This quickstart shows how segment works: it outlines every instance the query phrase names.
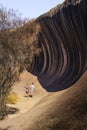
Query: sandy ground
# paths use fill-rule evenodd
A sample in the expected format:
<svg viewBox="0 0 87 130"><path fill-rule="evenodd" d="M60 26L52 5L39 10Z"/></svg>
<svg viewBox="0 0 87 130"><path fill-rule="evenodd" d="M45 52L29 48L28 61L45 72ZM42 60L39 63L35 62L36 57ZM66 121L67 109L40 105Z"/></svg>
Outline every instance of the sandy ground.
<svg viewBox="0 0 87 130"><path fill-rule="evenodd" d="M52 92L49 93L42 88L38 81L36 77L25 71L20 76L20 81L16 82L13 87L12 91L15 91L19 96L19 101L14 105L11 106L18 108L19 110L18 114L10 115L2 121L0 121L0 130L75 130L86 130L87 126L86 127L87 121L87 116L86 118L87 111L86 107L87 101L87 71L76 84L71 86L70 88L57 92ZM34 82L36 87L35 93L33 98L26 98L25 95L25 91L24 87L26 84L27 83L32 84L30 83ZM85 115L84 115L82 111L86 112L85 113ZM57 127L51 127L55 125ZM82 118L78 120L81 116ZM76 116L77 113L77 118ZM82 116L81 114L82 112Z"/></svg>
<svg viewBox="0 0 87 130"><path fill-rule="evenodd" d="M49 93L44 89L41 86L36 77L26 71L24 71L20 76L20 80L15 83L12 88L12 91L17 93L19 97L19 99L16 104L12 105L8 105L15 108L18 108L19 110L20 111L15 114L9 114L8 117L7 117L2 121L0 121L0 130L5 130L3 129L10 130L21 130L27 128L30 123L31 125L33 121L34 123L35 118L37 118L37 114L38 115L42 113L45 109L45 107L49 106L49 104L55 100L57 94L58 95L60 96L63 92ZM36 87L35 90L33 98L29 97L25 97L25 88L24 88L26 84L26 83L31 84L32 82L34 83ZM37 104L41 104L40 106ZM29 120L29 122L26 121ZM47 102L46 100L47 97ZM20 126L22 125L23 127ZM41 110L41 113L40 112Z"/></svg>
<svg viewBox="0 0 87 130"><path fill-rule="evenodd" d="M2 121L0 121L0 127L3 126L4 128L5 124L4 122L9 122L9 118L10 119L13 119L24 113L28 111L33 107L34 107L34 105L38 103L40 99L47 95L48 93L42 88L37 80L37 78L31 74L26 71L24 71L20 76L18 81L14 84L12 88L12 92L16 92L17 93L19 98L17 102L15 103L17 104L9 104L7 105L18 109L19 111L15 114L9 114L7 118L6 116L6 119ZM36 88L35 87L35 92L33 98L29 97L28 98L24 96L27 94L25 92L25 88L24 88L28 82L29 85L31 85L32 81L34 83ZM11 123L7 123L9 124Z"/></svg>
<svg viewBox="0 0 87 130"><path fill-rule="evenodd" d="M34 107L34 105L38 103L40 99L49 94L40 86L40 85L36 77L26 71L25 71L20 75L19 79L20 80L16 82L12 88L12 92L16 92L17 93L19 98L17 102L15 103L17 104L9 104L7 105L18 109L19 109L19 112L15 114L10 115L9 114L7 118L13 118L17 116L22 114L23 113L24 113L29 110L33 107ZM25 87L27 83L30 85L33 83L35 84L35 91L33 97L34 98L28 97L26 97L25 88Z"/></svg>

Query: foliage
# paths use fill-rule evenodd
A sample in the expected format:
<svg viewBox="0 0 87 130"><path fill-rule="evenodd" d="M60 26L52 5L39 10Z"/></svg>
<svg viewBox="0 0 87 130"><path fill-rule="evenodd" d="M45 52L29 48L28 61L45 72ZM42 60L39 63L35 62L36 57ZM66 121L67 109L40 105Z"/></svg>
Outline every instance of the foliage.
<svg viewBox="0 0 87 130"><path fill-rule="evenodd" d="M20 64L18 64L22 58L17 59L17 55L18 49L16 44L17 44L19 39L15 40L12 39L14 39L14 35L16 35L16 34L15 32L12 36L10 30L4 30L7 29L16 28L21 26L25 24L26 23L28 19L24 19L24 20L19 17L18 13L12 9L7 10L3 7L1 8L0 9L0 115L1 117L0 118L4 118L2 116L4 116L7 110L6 103L6 99L11 89L11 87L16 80L18 79L19 73ZM12 48L13 46L13 50ZM10 40L7 40L8 39Z"/></svg>
<svg viewBox="0 0 87 130"><path fill-rule="evenodd" d="M2 116L4 112L5 114L6 108L7 110L6 105L6 98L8 95L11 89L12 84L13 86L14 81L16 81L18 77L17 69L13 67L15 67L15 62L12 67L11 64L9 56L4 54L4 55L2 59L3 59L3 64L1 65L0 63L0 112Z"/></svg>
<svg viewBox="0 0 87 130"><path fill-rule="evenodd" d="M6 103L9 104L15 104L18 100L19 98L17 93L13 92L9 94L6 100Z"/></svg>
<svg viewBox="0 0 87 130"><path fill-rule="evenodd" d="M0 30L3 30L7 29L20 27L24 25L25 23L29 21L29 18L25 18L23 19L21 18L21 14L19 14L19 12L15 10L11 9L8 10L2 6L0 9Z"/></svg>
<svg viewBox="0 0 87 130"><path fill-rule="evenodd" d="M22 21L23 20L19 17L15 15L17 14L13 11L12 10L8 11L6 9L2 8L2 10L0 9L0 46L0 116L1 114L2 116L6 109L6 99L11 89L11 87L18 78L20 73L25 69L29 70L31 69L30 66L32 62L32 58L33 59L35 54L39 55L38 54L42 51L39 49L38 48L38 44L37 46L38 41L37 39L40 28L40 26L36 20L34 19L26 23L27 20ZM20 24L19 20L23 22ZM22 26L23 25L25 26ZM21 26L23 27L20 27ZM21 28L18 28L19 27Z"/></svg>

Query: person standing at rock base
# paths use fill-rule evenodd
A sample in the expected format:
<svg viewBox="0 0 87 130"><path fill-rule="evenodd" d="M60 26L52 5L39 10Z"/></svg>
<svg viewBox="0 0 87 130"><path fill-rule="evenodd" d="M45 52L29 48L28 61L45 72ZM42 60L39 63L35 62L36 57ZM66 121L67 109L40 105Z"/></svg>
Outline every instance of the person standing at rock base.
<svg viewBox="0 0 87 130"><path fill-rule="evenodd" d="M30 88L28 84L27 83L25 87L26 97L30 96L29 95L29 92Z"/></svg>
<svg viewBox="0 0 87 130"><path fill-rule="evenodd" d="M35 86L33 82L30 87L30 90L29 97L33 97L34 92L35 90Z"/></svg>

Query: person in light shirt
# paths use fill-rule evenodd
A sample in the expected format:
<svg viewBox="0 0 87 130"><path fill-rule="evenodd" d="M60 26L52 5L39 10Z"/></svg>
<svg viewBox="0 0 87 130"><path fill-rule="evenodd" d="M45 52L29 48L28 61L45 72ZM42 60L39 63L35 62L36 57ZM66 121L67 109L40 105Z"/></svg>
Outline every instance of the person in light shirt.
<svg viewBox="0 0 87 130"><path fill-rule="evenodd" d="M33 97L34 92L35 90L35 86L33 82L30 87L30 90L29 97Z"/></svg>

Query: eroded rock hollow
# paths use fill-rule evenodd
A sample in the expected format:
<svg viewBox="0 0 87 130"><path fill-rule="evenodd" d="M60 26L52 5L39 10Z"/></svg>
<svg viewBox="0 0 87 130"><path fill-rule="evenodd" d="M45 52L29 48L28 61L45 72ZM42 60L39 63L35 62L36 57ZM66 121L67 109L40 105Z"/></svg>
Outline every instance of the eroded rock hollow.
<svg viewBox="0 0 87 130"><path fill-rule="evenodd" d="M55 8L51 10L47 13L41 16L37 19L40 24L41 28L38 38L38 47L42 50L40 54L35 56L31 65L32 66L30 70L31 73L35 74L38 78L39 81L44 88L48 91L55 91L64 89L70 86L76 82L84 72L87 68L87 0L66 0L63 4L59 5Z"/></svg>

